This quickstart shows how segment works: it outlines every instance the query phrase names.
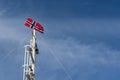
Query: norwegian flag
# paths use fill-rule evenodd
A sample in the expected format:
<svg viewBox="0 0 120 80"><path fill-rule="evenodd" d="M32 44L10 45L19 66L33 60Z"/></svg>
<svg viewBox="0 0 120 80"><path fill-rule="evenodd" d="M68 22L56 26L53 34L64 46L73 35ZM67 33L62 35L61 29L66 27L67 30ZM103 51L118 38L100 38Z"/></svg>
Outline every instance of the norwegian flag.
<svg viewBox="0 0 120 80"><path fill-rule="evenodd" d="M33 19L29 18L28 18L24 25L39 32L42 33L44 33L44 29L42 25L41 24L34 21Z"/></svg>

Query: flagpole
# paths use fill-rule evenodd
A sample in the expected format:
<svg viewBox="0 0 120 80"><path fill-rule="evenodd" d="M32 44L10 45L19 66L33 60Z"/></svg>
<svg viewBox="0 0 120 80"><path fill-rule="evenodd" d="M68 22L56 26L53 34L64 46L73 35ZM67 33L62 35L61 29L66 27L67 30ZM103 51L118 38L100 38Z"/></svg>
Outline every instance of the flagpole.
<svg viewBox="0 0 120 80"><path fill-rule="evenodd" d="M35 62L36 50L35 52L36 44L36 40L35 31L36 30L32 29L32 38L30 43L31 49L32 51L30 57L31 55L30 60L30 74L31 80L35 80Z"/></svg>
<svg viewBox="0 0 120 80"><path fill-rule="evenodd" d="M43 33L44 29L41 24L37 23L33 20L30 18L29 17L25 23L25 27L26 26L31 28L30 32L31 30L31 36L30 45L25 45L25 50L24 59L24 63L23 68L24 66L23 73L23 80L35 80L35 64L36 54L40 53L39 52L36 42L36 31L41 32L39 33Z"/></svg>

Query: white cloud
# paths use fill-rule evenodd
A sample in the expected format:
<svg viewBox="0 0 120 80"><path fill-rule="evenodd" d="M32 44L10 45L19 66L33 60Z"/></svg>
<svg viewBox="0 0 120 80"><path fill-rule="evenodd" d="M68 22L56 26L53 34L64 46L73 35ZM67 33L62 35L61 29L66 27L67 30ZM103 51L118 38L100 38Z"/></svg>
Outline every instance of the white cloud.
<svg viewBox="0 0 120 80"><path fill-rule="evenodd" d="M40 55L42 59L40 59L42 64L41 65L45 64L44 65L44 69L47 70L48 70L48 74L50 69L53 72L57 72L58 69L63 70L64 74L65 74L67 79L65 80L72 78L73 75L77 74L81 74L85 75L86 74L91 74L87 72L84 72L84 70L90 70L91 68L91 73L95 73L96 71L94 70L98 70L99 67L119 67L120 65L119 59L120 55L120 51L114 50L110 48L108 47L110 46L106 46L103 44L83 44L78 41L73 40L75 39L58 40L48 40L41 38L43 39L39 39L39 47L42 47L40 48L39 48L41 53ZM58 77L55 77L58 75L53 75L53 76L56 80ZM43 67L42 65L41 67Z"/></svg>
<svg viewBox="0 0 120 80"><path fill-rule="evenodd" d="M101 43L100 45L100 43L96 44L83 44L79 42L72 39L68 39L64 40L58 40L54 41L54 40L50 42L50 41L46 43L47 42L43 42L47 40L43 40L41 43L41 41L39 42L43 45L40 46L45 46L47 51L48 49L49 51L49 48L58 56L60 57L62 61L68 61L69 63L69 60L75 61L76 64L76 61L85 62L87 62L93 64L116 64L117 61L118 63L119 58L120 54L119 56L119 51L110 49L109 47L104 45L104 44Z"/></svg>
<svg viewBox="0 0 120 80"><path fill-rule="evenodd" d="M0 39L3 40L11 40L21 42L22 40L28 36L29 38L28 34L30 33L26 34L26 32L24 32L24 28L27 28L25 27L24 27L24 23L22 23L22 20L18 19L19 20L15 19L1 19L0 22L1 26L0 27Z"/></svg>
<svg viewBox="0 0 120 80"><path fill-rule="evenodd" d="M89 69L91 69L88 67L92 67L92 70L96 65L99 66L111 66L109 67L116 66L120 66L119 64L120 64L119 60L120 55L120 51L114 50L105 45L100 43L92 44L84 44L79 41L81 40L75 40L66 36L66 39L48 39L46 38L44 39L40 37L38 37L37 41L39 44L40 53L37 58L40 63L36 62L39 66L40 64L40 69L45 69L43 70L47 71L46 75L51 75L51 79L53 80L56 79L59 73L58 74L50 74L50 70L51 71L56 73L58 69L59 70L63 70L63 72L65 67L66 71L64 74L67 76L68 76L68 73L71 78L74 74L82 74L82 70ZM0 39L3 40L12 40L20 42L20 41L24 39L22 38L30 34L26 34L20 27L23 27L23 22L15 19L16 20L9 19L11 20L0 20L0 25L1 23L0 30ZM18 59L16 61L16 62L20 62L18 60L22 61L21 55L16 54L16 55L14 59ZM88 28L86 26L86 30L84 31L83 32L88 34L92 31L87 30L89 31L85 31L90 28ZM112 29L114 28L112 28L106 33L108 33L112 34ZM49 77L43 77L48 79L45 80L50 80ZM101 29L100 31L104 30L100 28ZM53 34L57 34L57 32ZM62 76L62 73L61 75L58 76ZM66 31L65 31L66 33L68 32ZM98 33L98 34L102 34L100 33ZM92 34L95 35L97 35L96 34ZM17 51L20 52L22 51ZM21 22L22 24L20 24ZM63 26L65 26L64 24ZM82 29L84 30L84 28ZM97 30L96 32L97 34ZM114 35L114 32L113 33ZM44 75L44 72L43 73Z"/></svg>
<svg viewBox="0 0 120 80"><path fill-rule="evenodd" d="M69 60L72 60L73 61L73 65L78 63L78 61L81 62L83 61L86 62L93 64L97 63L104 64L112 64L119 63L116 61L120 58L118 58L119 54L118 55L119 51L112 50L107 46L99 44L100 43L96 44L88 45L80 43L80 41L76 41L72 39L60 40L56 39L55 41L49 39L44 41L40 44L45 47L50 46L50 49L59 56L62 61L65 59L65 60L68 65L72 63L69 63ZM23 24L24 20L23 22L19 20L13 19L9 19L7 20L0 20L0 25L1 23L0 30L0 39L3 40L3 39L10 40L22 41L21 40L25 41L22 39L26 36L26 37L30 37L31 36L27 36L25 35L29 35L29 33L27 34L19 27L23 27L22 23ZM47 50L47 49L48 48L44 49ZM49 52L48 50L47 53ZM20 24L21 22L22 24ZM39 36L38 38L40 38Z"/></svg>

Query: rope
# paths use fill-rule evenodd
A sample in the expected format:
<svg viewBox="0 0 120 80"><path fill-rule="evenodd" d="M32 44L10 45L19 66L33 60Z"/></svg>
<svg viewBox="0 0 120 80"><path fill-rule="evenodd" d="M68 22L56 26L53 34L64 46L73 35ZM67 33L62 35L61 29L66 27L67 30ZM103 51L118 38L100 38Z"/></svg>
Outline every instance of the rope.
<svg viewBox="0 0 120 80"><path fill-rule="evenodd" d="M7 60L10 55L11 57L11 55L17 48L16 46L15 48L11 50L5 55L3 55L5 56L0 59L0 63L6 60L6 58ZM27 38L28 37L24 37L23 39L19 44L19 45L23 44L21 43L27 39Z"/></svg>
<svg viewBox="0 0 120 80"><path fill-rule="evenodd" d="M15 47L14 49L13 49L9 52L2 58L1 57L0 63L5 60L6 60L9 55L10 57L10 54L14 52L16 49Z"/></svg>
<svg viewBox="0 0 120 80"><path fill-rule="evenodd" d="M66 69L63 64L60 60L49 47L49 50L53 56L54 56L56 60L59 64L68 77L70 79L68 80L72 80L72 79L70 75Z"/></svg>
<svg viewBox="0 0 120 80"><path fill-rule="evenodd" d="M59 59L54 53L52 49L47 45L47 47L50 52L54 57L57 62L58 62L62 69L65 73L67 76L69 80L72 80L72 78L62 63ZM38 45L39 45L39 44L38 43Z"/></svg>

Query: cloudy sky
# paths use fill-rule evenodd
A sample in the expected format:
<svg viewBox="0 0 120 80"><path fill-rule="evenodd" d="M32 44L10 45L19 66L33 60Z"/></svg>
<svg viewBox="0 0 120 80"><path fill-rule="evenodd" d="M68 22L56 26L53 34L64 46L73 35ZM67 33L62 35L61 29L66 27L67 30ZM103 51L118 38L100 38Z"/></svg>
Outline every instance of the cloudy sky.
<svg viewBox="0 0 120 80"><path fill-rule="evenodd" d="M39 22L44 26L45 30L45 34L41 34L37 32L36 37L37 35L37 41L40 52L40 54L36 56L36 80L120 80L120 42L120 1L118 0L0 0L0 80L22 80L23 64L24 49L24 45L29 44L30 38L31 40L30 29L24 26L24 23L28 17L30 17Z"/></svg>

